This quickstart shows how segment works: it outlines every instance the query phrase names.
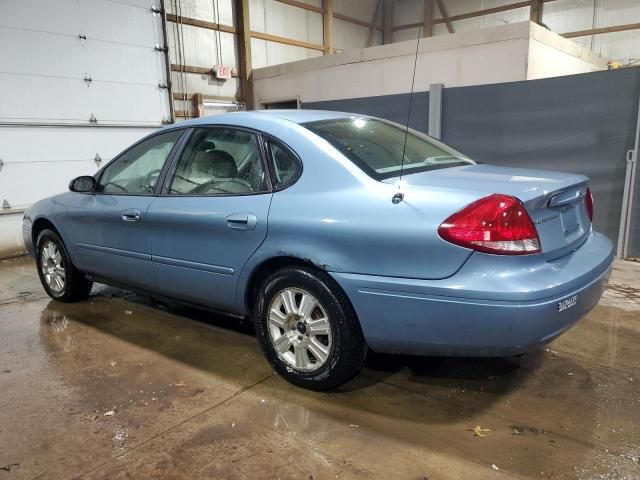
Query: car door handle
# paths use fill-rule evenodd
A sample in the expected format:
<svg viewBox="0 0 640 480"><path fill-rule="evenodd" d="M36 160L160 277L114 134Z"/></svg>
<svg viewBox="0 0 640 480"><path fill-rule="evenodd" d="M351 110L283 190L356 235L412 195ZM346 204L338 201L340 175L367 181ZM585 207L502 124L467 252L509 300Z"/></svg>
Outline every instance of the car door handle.
<svg viewBox="0 0 640 480"><path fill-rule="evenodd" d="M139 222L141 219L141 214L140 210L136 209L127 209L122 212L121 217L123 221L128 222Z"/></svg>
<svg viewBox="0 0 640 480"><path fill-rule="evenodd" d="M226 223L227 227L233 230L253 230L257 223L257 218L254 214L239 213L235 213L226 217Z"/></svg>

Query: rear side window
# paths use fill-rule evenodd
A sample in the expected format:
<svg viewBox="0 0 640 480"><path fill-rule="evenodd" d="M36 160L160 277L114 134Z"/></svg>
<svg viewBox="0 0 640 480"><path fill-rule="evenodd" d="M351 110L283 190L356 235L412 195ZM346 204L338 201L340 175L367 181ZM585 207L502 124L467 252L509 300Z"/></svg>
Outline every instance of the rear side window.
<svg viewBox="0 0 640 480"><path fill-rule="evenodd" d="M350 118L342 118L304 123L303 126L326 140L370 176L378 180L395 177L404 169L404 173L408 174L437 169L472 164L476 163L467 157L444 144L426 135L398 124L384 120L374 118L354 116Z"/></svg>
<svg viewBox="0 0 640 480"><path fill-rule="evenodd" d="M274 188L280 190L285 188L294 183L301 174L302 168L301 164L298 158L288 149L274 140L269 139L267 142L267 147L272 164L274 177L273 182Z"/></svg>

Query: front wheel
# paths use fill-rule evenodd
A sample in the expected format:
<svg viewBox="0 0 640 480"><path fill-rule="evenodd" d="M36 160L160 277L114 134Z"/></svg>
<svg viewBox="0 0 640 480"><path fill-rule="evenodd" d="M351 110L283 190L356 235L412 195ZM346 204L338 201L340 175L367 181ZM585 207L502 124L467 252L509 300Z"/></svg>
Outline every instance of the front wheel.
<svg viewBox="0 0 640 480"><path fill-rule="evenodd" d="M36 260L39 277L46 292L51 298L63 302L73 302L86 299L92 287L92 282L85 278L84 274L74 267L62 241L55 231L45 229L39 234L36 245Z"/></svg>
<svg viewBox="0 0 640 480"><path fill-rule="evenodd" d="M255 320L258 339L267 358L281 376L295 385L314 390L330 390L347 381L359 371L367 351L367 347L358 321L351 305L345 295L327 274L307 267L289 267L276 272L265 281L259 294Z"/></svg>

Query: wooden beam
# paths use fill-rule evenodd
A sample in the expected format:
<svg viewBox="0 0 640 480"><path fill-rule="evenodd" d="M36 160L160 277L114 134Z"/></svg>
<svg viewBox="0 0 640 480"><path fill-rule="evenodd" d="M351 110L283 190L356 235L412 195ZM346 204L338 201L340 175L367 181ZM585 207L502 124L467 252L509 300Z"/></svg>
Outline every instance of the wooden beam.
<svg viewBox="0 0 640 480"><path fill-rule="evenodd" d="M201 95L202 99L207 100L213 100L233 102L236 101L243 101L239 97L233 96L223 96L203 94L190 92L186 93L180 92L174 92L172 97L176 100L184 100L185 98L188 100L192 100L195 95Z"/></svg>
<svg viewBox="0 0 640 480"><path fill-rule="evenodd" d="M433 36L433 31L434 9L434 0L423 0L423 37L429 37Z"/></svg>
<svg viewBox="0 0 640 480"><path fill-rule="evenodd" d="M530 6L530 21L535 22L533 23L541 24L542 22L543 3L542 0L532 0Z"/></svg>
<svg viewBox="0 0 640 480"><path fill-rule="evenodd" d="M196 117L204 117L204 111L203 96L201 93L197 93L193 95L192 100L194 110L196 113Z"/></svg>
<svg viewBox="0 0 640 480"><path fill-rule="evenodd" d="M235 7L238 49L239 67L239 75L242 95L245 100L246 109L251 111L254 107L254 100L252 74L251 32L250 28L249 5L249 0L235 0Z"/></svg>
<svg viewBox="0 0 640 480"><path fill-rule="evenodd" d="M230 33L237 33L236 28L229 26L187 17L181 17L170 14L166 16L169 21L180 22L180 23L206 29L224 31ZM275 35L268 34L261 32L251 31L251 37L258 38L279 43L324 51L325 47L322 45L288 38ZM188 73L209 73L203 71L202 67L191 67L195 70ZM370 26L366 22L362 22L367 26Z"/></svg>
<svg viewBox="0 0 640 480"><path fill-rule="evenodd" d="M374 13L370 27L368 41L367 39L366 47L369 47L373 45L375 39L376 33L378 26L377 26L379 18L382 13L382 7L385 0L378 0Z"/></svg>
<svg viewBox="0 0 640 480"><path fill-rule="evenodd" d="M393 15L394 3L389 0L385 0L384 6L383 23L383 44L389 44L393 42Z"/></svg>
<svg viewBox="0 0 640 480"><path fill-rule="evenodd" d="M597 35L617 32L635 30L640 30L640 23L635 23L633 24L629 24L597 28L579 31L570 32L561 34L564 38L572 38L584 36Z"/></svg>
<svg viewBox="0 0 640 480"><path fill-rule="evenodd" d="M449 16L449 21L451 22L478 17L521 8L530 7L532 3L537 0L527 0L510 4L489 8L452 16ZM416 28L420 27L423 23L412 23L395 27L394 30L399 30ZM434 24L442 24L446 22L444 18L434 19ZM541 0L543 4L557 0Z"/></svg>
<svg viewBox="0 0 640 480"><path fill-rule="evenodd" d="M322 0L323 10L323 25L324 47L324 51L325 55L334 53L333 28L334 6L333 0Z"/></svg>
<svg viewBox="0 0 640 480"><path fill-rule="evenodd" d="M187 110L176 110L175 112L175 116L179 118L186 118L184 119L196 118Z"/></svg>
<svg viewBox="0 0 640 480"><path fill-rule="evenodd" d="M335 12L334 11L333 17L340 20L361 26L369 28L371 25L371 23L352 17Z"/></svg>
<svg viewBox="0 0 640 480"><path fill-rule="evenodd" d="M440 11L442 17L446 25L447 29L449 33L454 33L454 29L452 24L452 20L449 17L446 8L444 4L444 0L435 0L437 4Z"/></svg>
<svg viewBox="0 0 640 480"><path fill-rule="evenodd" d="M321 51L325 51L325 46L319 44L303 41L288 38L261 32L251 31L251 37L274 42L284 44L307 48Z"/></svg>
<svg viewBox="0 0 640 480"><path fill-rule="evenodd" d="M273 0L281 3L317 13L322 14L324 13L323 7L319 7L296 0ZM370 27L370 23L367 22L354 17L338 13L334 11L333 16L335 19L339 19L343 21L351 23L365 27ZM380 29L380 27L376 27Z"/></svg>
<svg viewBox="0 0 640 480"><path fill-rule="evenodd" d="M212 67L204 67L188 65L174 64L170 64L171 71L178 72L182 72L194 74L207 75L214 75ZM232 71L232 78L239 78L237 71Z"/></svg>
<svg viewBox="0 0 640 480"><path fill-rule="evenodd" d="M182 24L213 30L218 30L230 33L236 33L236 29L232 26L224 25L218 23L206 21L189 17L179 16L172 14L167 14L166 16L168 21L170 21Z"/></svg>
<svg viewBox="0 0 640 480"><path fill-rule="evenodd" d="M311 11L318 13L323 13L323 9L307 3L295 0L276 0L274 1L292 6Z"/></svg>
<svg viewBox="0 0 640 480"><path fill-rule="evenodd" d="M212 67L200 67L187 65L171 64L171 71L191 73L195 74L212 75Z"/></svg>

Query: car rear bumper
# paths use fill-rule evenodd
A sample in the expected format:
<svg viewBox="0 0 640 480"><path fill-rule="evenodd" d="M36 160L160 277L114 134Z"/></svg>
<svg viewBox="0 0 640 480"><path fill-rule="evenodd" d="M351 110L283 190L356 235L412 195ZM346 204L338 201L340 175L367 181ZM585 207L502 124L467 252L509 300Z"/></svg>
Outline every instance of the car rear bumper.
<svg viewBox="0 0 640 480"><path fill-rule="evenodd" d="M577 251L551 262L545 261L542 255L508 257L474 253L466 264L453 276L443 280L422 280L339 273L331 273L348 295L356 311L369 346L375 351L421 355L504 356L521 354L550 341L574 325L597 304L607 284L613 260L612 246L608 238L594 232Z"/></svg>

